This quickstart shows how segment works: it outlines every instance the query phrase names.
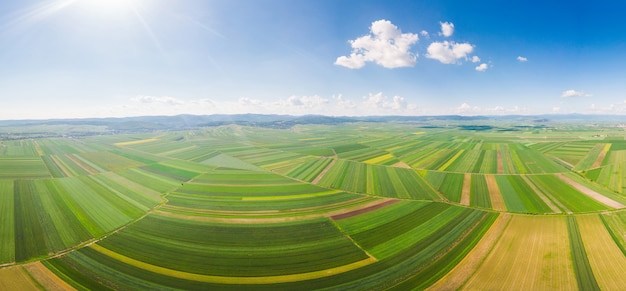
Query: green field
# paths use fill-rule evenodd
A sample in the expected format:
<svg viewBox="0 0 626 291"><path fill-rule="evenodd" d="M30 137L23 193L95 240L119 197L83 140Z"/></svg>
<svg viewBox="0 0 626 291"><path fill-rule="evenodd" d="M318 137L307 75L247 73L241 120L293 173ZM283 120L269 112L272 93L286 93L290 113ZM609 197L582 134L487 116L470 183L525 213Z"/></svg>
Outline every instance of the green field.
<svg viewBox="0 0 626 291"><path fill-rule="evenodd" d="M0 287L63 289L164 290L173 289L196 290L378 290L445 289L580 289L622 289L626 250L626 195L626 142L618 139L596 139L596 129L619 136L620 131L608 125L589 127L583 124L548 124L540 130L531 130L525 125L476 130L457 124L425 121L419 124L358 122L339 125L300 125L290 130L227 125L186 130L85 136L80 138L46 138L3 141L0 150L0 281Z"/></svg>

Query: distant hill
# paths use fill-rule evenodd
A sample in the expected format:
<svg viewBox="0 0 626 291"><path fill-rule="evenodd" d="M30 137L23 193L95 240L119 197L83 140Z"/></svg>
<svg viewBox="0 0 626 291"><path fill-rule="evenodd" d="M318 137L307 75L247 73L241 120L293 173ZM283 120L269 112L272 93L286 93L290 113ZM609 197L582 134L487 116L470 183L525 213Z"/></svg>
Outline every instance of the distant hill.
<svg viewBox="0 0 626 291"><path fill-rule="evenodd" d="M499 125L509 123L524 123L529 127L534 127L551 122L574 122L597 123L605 122L620 123L626 123L626 116L569 114L565 115L540 115L470 116L451 115L433 116L368 116L350 117L344 116L338 117L319 115L306 115L302 116L261 114L236 114L230 115L217 114L211 115L148 116L116 118L53 119L47 120L10 120L0 121L0 139L14 139L68 135L75 136L81 136L99 134L134 133L193 129L202 127L234 124L238 125L281 129L290 128L297 125L312 124L326 124L331 125L355 122L378 122L411 123L425 127L454 126L468 130L477 130L496 129ZM29 133L26 135L14 135L17 133Z"/></svg>

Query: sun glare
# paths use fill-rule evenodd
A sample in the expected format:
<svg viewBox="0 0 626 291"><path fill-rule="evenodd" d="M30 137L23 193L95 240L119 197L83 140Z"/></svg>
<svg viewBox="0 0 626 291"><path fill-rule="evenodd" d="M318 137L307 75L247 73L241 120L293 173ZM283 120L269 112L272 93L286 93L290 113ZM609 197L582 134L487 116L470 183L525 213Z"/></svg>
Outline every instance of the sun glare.
<svg viewBox="0 0 626 291"><path fill-rule="evenodd" d="M96 9L102 12L113 11L126 11L135 8L139 1L137 0L83 0L83 2L91 7L91 8Z"/></svg>
<svg viewBox="0 0 626 291"><path fill-rule="evenodd" d="M92 3L92 5L103 7L120 8L122 8L132 6L135 1L131 0L86 0Z"/></svg>

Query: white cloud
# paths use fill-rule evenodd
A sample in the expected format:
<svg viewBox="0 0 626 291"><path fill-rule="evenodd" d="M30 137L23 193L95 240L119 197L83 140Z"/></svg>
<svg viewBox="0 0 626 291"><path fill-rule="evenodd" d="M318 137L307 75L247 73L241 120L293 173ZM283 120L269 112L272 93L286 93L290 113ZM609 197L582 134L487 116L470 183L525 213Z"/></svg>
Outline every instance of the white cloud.
<svg viewBox="0 0 626 291"><path fill-rule="evenodd" d="M480 62L480 58L478 56L474 56L471 58L471 62L475 63Z"/></svg>
<svg viewBox="0 0 626 291"><path fill-rule="evenodd" d="M526 62L528 59L526 57L518 56L517 59L519 62Z"/></svg>
<svg viewBox="0 0 626 291"><path fill-rule="evenodd" d="M148 104L163 104L175 106L184 104L184 102L178 99L172 97L166 96L159 97L153 96L137 96L130 99L134 101L141 103Z"/></svg>
<svg viewBox="0 0 626 291"><path fill-rule="evenodd" d="M349 41L353 50L349 56L341 56L337 58L335 64L353 69L358 69L363 67L366 62L374 62L386 68L393 68L414 66L416 62L417 56L409 51L412 45L416 43L419 39L418 34L408 33L402 33L400 29L387 20L379 20L372 23L370 30L370 34L358 38L354 40Z"/></svg>
<svg viewBox="0 0 626 291"><path fill-rule="evenodd" d="M402 111L408 108L408 104L404 97L396 96L389 98L388 96L384 96L381 92L374 94L370 93L368 97L364 97L363 105L371 112L376 111Z"/></svg>
<svg viewBox="0 0 626 291"><path fill-rule="evenodd" d="M440 22L441 28L440 36L441 35L443 35L445 37L450 37L454 32L454 24L450 22Z"/></svg>
<svg viewBox="0 0 626 291"><path fill-rule="evenodd" d="M194 111L190 114L230 114L251 113L301 115L314 114L336 116L390 115L417 115L425 113L417 110L417 105L409 103L404 97L398 96L387 96L380 92L378 93L371 93L360 98L347 98L342 95L335 95L327 98L316 95L306 96L301 96L293 95L283 99L263 100L246 97L242 97L235 101L229 101L213 102L212 107L205 106L205 110L201 112ZM191 106L186 105L194 101L187 101L184 106L176 107L163 107L171 110L167 113L159 112L159 115L172 115L190 112L181 112L181 110L192 110ZM130 105L127 109L136 107Z"/></svg>
<svg viewBox="0 0 626 291"><path fill-rule="evenodd" d="M590 97L593 95L571 89L569 90L563 91L561 95L562 98L577 97Z"/></svg>
<svg viewBox="0 0 626 291"><path fill-rule="evenodd" d="M329 103L329 99L323 98L317 95L313 95L315 96L290 96L286 101L290 104L288 105L304 108L310 109L323 107L324 106Z"/></svg>
<svg viewBox="0 0 626 291"><path fill-rule="evenodd" d="M453 111L458 114L466 114L470 113L477 114L482 113L482 111L480 107L476 106L472 106L467 103L463 103Z"/></svg>
<svg viewBox="0 0 626 291"><path fill-rule="evenodd" d="M480 64L481 65L475 67L475 70L481 72L485 72L483 71L487 70L488 66L486 63L484 63Z"/></svg>
<svg viewBox="0 0 626 291"><path fill-rule="evenodd" d="M458 59L467 58L468 54L472 53L474 46L468 43L458 43L445 41L443 42L434 42L429 45L427 49L428 52L426 56L428 58L435 59L445 64L452 64L457 63Z"/></svg>
<svg viewBox="0 0 626 291"><path fill-rule="evenodd" d="M421 32L420 30L420 35L421 35L426 38L429 38L429 34L426 30L422 30Z"/></svg>

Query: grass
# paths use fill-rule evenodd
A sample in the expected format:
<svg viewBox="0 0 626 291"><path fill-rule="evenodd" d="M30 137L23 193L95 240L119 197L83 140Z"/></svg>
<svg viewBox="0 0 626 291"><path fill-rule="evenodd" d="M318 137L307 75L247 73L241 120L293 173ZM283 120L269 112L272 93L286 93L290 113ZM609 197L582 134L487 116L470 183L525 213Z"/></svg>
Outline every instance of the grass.
<svg viewBox="0 0 626 291"><path fill-rule="evenodd" d="M592 270L579 229L576 217L568 216L567 219L567 226L569 237L573 265L579 289L582 290L601 290L597 282Z"/></svg>
<svg viewBox="0 0 626 291"><path fill-rule="evenodd" d="M0 180L0 255L0 264L7 263L15 261L15 237L14 196L14 182L11 180Z"/></svg>
<svg viewBox="0 0 626 291"><path fill-rule="evenodd" d="M598 215L581 215L576 218L582 240L584 244L586 254L591 268L600 290L618 290L626 285L626 276L623 275L626 271L626 256L624 256L619 246L614 242L606 228L603 227L603 223Z"/></svg>
<svg viewBox="0 0 626 291"><path fill-rule="evenodd" d="M514 215L489 252L483 253L482 263L473 274L469 274L463 287L472 290L574 290L577 286L576 277L573 271L566 221L565 217L546 216L548 217L536 216Z"/></svg>

